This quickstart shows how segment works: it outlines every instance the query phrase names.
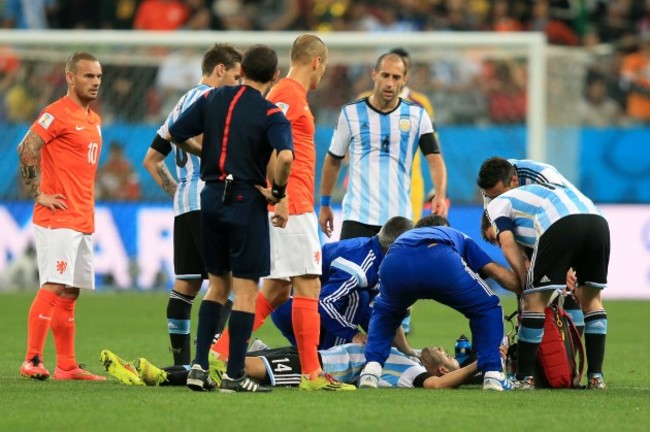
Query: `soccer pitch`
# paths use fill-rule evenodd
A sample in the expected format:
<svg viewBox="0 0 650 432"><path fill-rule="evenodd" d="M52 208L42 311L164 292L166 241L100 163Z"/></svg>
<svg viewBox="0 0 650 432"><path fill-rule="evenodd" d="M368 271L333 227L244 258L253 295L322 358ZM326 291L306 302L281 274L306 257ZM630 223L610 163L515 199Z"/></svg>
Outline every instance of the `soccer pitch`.
<svg viewBox="0 0 650 432"><path fill-rule="evenodd" d="M128 387L111 378L106 383L33 381L22 378L18 371L24 355L26 335L26 318L33 296L32 292L0 294L2 309L2 350L0 354L0 431L131 431L194 431L207 430L312 431L316 430L367 431L469 430L637 431L648 430L650 423L650 373L647 366L650 350L646 321L650 308L650 301L610 301L605 304L610 319L605 366L606 391L566 390L497 393L482 391L479 386L467 386L455 390L388 389L333 393L306 393L293 389L275 389L271 394L240 394L196 393L184 388ZM143 356L160 366L171 364L165 316L167 293L83 293L77 305L77 358L94 373L104 373L98 360L100 351L106 347L128 360ZM411 344L415 347L436 344L453 351L454 340L462 333L470 334L467 322L460 314L432 302L418 302L414 308ZM269 321L256 335L272 347L287 344ZM55 361L53 342L49 335L45 353L46 366L53 372ZM511 298L504 300L506 313L514 310L514 303ZM198 300L194 308L194 328L197 322Z"/></svg>

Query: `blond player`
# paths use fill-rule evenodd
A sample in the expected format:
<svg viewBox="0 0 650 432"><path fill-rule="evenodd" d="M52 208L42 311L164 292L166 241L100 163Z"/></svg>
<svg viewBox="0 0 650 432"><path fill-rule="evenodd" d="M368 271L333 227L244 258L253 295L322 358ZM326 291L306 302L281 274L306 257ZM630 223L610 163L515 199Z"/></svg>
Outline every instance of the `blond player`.
<svg viewBox="0 0 650 432"><path fill-rule="evenodd" d="M41 286L31 306L28 317L27 355L20 371L23 376L41 380L47 379L50 374L43 364L43 349L48 330L51 326L56 348L57 358L54 380L75 380L104 381L105 377L93 374L81 368L75 359L74 338L75 331L74 308L81 289L94 290L94 271L92 234L94 230L94 182L102 143L100 117L88 107L97 97L103 71L98 60L88 52L76 52L66 62L65 74L68 87L66 96L46 107L18 146L21 174L25 184L35 202L33 218L35 242Z"/></svg>

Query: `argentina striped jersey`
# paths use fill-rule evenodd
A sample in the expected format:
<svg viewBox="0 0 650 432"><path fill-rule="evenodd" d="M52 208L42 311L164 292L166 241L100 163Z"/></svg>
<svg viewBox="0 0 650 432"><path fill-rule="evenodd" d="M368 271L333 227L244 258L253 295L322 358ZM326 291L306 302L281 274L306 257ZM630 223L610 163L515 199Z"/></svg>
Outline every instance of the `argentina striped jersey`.
<svg viewBox="0 0 650 432"><path fill-rule="evenodd" d="M591 200L575 189L563 186L551 184L547 185L528 185L512 189L497 197L489 203L487 209L490 219L496 227L497 233L507 230L512 231L518 243L529 248L534 248L542 235L555 221L567 216L577 214L601 214Z"/></svg>
<svg viewBox="0 0 650 432"><path fill-rule="evenodd" d="M366 362L364 354L364 346L357 344L346 344L333 347L326 350L318 350L322 360L323 370L343 382L350 383L357 383L362 369ZM393 387L412 388L414 380L420 375L428 371L418 362L401 353L396 348L391 348L391 352L385 363L379 382L379 387Z"/></svg>
<svg viewBox="0 0 650 432"><path fill-rule="evenodd" d="M200 210L200 193L204 186L204 182L200 178L200 158L184 151L171 142L171 145L175 160L176 172L178 180L178 187L174 196L174 214L177 216L192 211ZM204 84L200 84L183 95L178 102L158 131L158 135L163 137L168 135L168 129L178 118L180 114L193 104L201 95L212 89L212 87Z"/></svg>
<svg viewBox="0 0 650 432"><path fill-rule="evenodd" d="M515 159L507 159L515 168L520 186L535 184L555 184L565 186L575 191L579 190L554 167L555 166L526 159L521 160ZM485 209L491 200L483 194L484 202Z"/></svg>
<svg viewBox="0 0 650 432"><path fill-rule="evenodd" d="M508 161L515 167L519 181L520 186L532 184L557 184L576 189L574 185L565 178L555 167L551 165L530 160L523 160L509 159Z"/></svg>
<svg viewBox="0 0 650 432"><path fill-rule="evenodd" d="M351 220L370 225L380 226L393 216L402 216L412 219L412 208L410 199L412 166L421 136L428 133L433 133L433 125L425 110L420 106L401 99L397 107L389 113L381 113L370 106L366 98L344 106L342 110L328 151L335 157L342 158L349 150L349 173L347 190L343 200L342 220Z"/></svg>

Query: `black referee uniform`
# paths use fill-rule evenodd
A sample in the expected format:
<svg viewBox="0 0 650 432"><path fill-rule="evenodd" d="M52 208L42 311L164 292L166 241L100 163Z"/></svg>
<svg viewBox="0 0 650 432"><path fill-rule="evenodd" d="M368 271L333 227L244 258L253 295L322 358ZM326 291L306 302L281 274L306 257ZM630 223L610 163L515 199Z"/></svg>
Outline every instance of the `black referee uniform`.
<svg viewBox="0 0 650 432"><path fill-rule="evenodd" d="M270 254L269 231L266 199L254 186L266 186L266 168L273 151L293 150L290 123L278 107L266 100L259 91L247 85L218 88L207 92L182 114L170 128L169 132L174 140L181 142L203 133L201 161L201 179L206 183L201 195L201 219L206 270L211 274L220 276L232 271L235 277L251 279L267 276L270 272Z"/></svg>

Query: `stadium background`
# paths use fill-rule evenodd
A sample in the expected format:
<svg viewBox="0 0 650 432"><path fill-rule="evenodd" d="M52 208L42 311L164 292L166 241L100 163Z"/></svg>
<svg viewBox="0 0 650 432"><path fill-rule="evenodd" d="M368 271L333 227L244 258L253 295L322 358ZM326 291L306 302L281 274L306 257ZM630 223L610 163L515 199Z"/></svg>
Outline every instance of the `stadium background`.
<svg viewBox="0 0 650 432"><path fill-rule="evenodd" d="M370 74L373 60L383 51L402 45L413 57L410 86L431 98L449 175L450 219L453 225L477 238L480 201L474 181L480 162L493 154L520 159L531 155L530 140L531 109L540 93L531 92L531 54L503 43L490 46L453 41L469 35L479 39L483 30L515 39L523 31L546 35L544 85L545 160L556 165L591 198L602 206L612 225L613 250L611 283L618 288L605 292L612 297L650 298L650 154L648 121L650 117L650 59L641 55L640 78L631 77L629 66L649 46L650 8L644 1L550 1L550 9L538 6L547 2L473 1L268 1L114 1L90 2L44 0L40 24L12 10L13 0L0 0L0 19L4 26L16 29L0 31L0 155L0 171L3 175L0 189L0 290L35 289L27 267L31 257L31 203L26 200L19 178L16 146L42 107L64 94L63 61L72 50L87 49L99 56L105 70L97 108L103 118L104 149L100 161L97 248L98 285L103 288L168 289L172 281L171 204L140 164L160 122L182 93L199 80L201 54L211 42L234 37L235 31L271 31L275 33L253 33L260 43L270 41L280 31L319 30L325 39L339 31L364 31L353 37L370 40L391 35L393 43L334 49L322 86L309 97L317 120L318 186L320 169L340 107L371 87ZM196 45L137 44L147 31L176 30L161 39L201 39ZM145 4L158 12L171 2L185 18L176 22L138 18ZM98 45L96 29L119 29L122 42ZM433 47L411 41L432 32L450 37L451 42ZM40 35L31 42L16 42L16 33ZM283 73L287 71L286 45L280 52ZM342 175L336 197L340 199L344 188ZM425 174L425 191L432 185ZM229 33L204 33L215 30ZM68 42L51 41L57 37ZM490 249L500 259L499 251Z"/></svg>

